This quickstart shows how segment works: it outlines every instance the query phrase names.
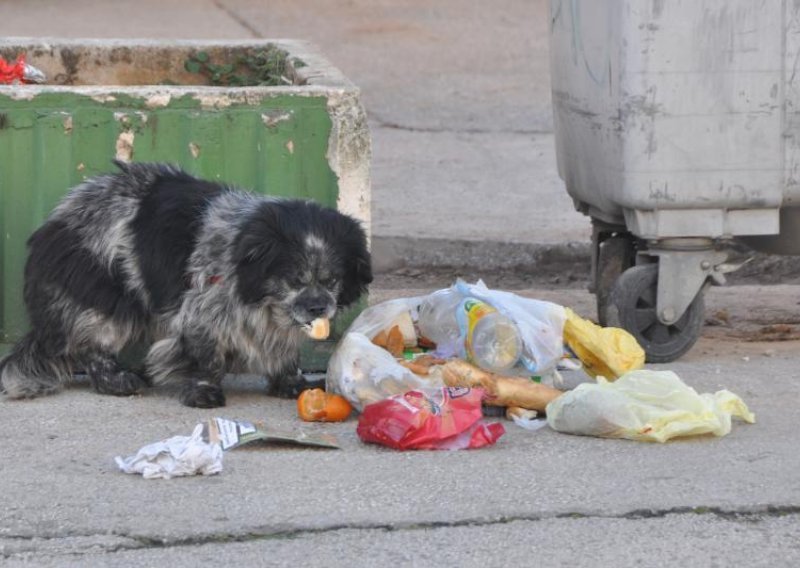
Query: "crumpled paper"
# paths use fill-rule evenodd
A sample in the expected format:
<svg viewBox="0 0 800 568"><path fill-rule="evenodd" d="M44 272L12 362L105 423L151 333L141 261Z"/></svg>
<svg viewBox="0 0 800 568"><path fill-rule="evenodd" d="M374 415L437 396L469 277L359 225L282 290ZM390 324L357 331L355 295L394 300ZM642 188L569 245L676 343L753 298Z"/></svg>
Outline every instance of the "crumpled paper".
<svg viewBox="0 0 800 568"><path fill-rule="evenodd" d="M196 475L213 475L222 471L223 450L220 444L206 442L203 437L203 424L197 424L191 436L177 436L145 446L134 455L127 457L116 457L115 461L123 472L133 474L141 474L146 479L169 479L173 477Z"/></svg>

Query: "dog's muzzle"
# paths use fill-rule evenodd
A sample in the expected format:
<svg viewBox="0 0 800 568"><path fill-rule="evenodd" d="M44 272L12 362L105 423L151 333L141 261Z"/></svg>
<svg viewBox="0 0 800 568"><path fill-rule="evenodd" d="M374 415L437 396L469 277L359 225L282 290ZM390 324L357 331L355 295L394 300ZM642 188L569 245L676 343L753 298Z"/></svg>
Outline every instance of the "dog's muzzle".
<svg viewBox="0 0 800 568"><path fill-rule="evenodd" d="M300 325L305 325L318 318L332 318L336 310L336 305L334 299L328 294L324 294L304 293L297 297L293 303L292 312L293 317Z"/></svg>

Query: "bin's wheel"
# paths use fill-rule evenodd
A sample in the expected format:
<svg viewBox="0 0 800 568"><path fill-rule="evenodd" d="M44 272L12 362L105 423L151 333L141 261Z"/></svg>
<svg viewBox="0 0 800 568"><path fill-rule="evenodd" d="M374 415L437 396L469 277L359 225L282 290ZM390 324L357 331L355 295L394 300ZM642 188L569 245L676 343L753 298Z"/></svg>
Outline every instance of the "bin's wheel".
<svg viewBox="0 0 800 568"><path fill-rule="evenodd" d="M605 240L599 244L597 254L597 265L595 279L595 291L598 321L601 326L609 326L607 312L613 287L621 274L634 265L635 249L631 238L618 234Z"/></svg>
<svg viewBox="0 0 800 568"><path fill-rule="evenodd" d="M647 361L653 363L670 362L680 357L692 347L699 337L704 320L704 299L702 290L698 293L681 318L672 324L666 325L658 320L656 310L657 298L658 264L647 264L630 268L621 274L612 291L609 308L607 309L608 325L624 328L634 336L645 351Z"/></svg>

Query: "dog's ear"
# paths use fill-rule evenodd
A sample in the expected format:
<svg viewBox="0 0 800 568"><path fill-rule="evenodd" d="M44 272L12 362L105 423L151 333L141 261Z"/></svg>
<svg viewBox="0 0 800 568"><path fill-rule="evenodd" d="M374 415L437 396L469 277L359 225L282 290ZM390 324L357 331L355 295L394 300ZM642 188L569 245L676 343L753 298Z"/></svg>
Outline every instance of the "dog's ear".
<svg viewBox="0 0 800 568"><path fill-rule="evenodd" d="M340 306L348 306L356 301L367 292L368 286L373 279L370 254L367 247L365 234L359 225L357 231L352 232L349 239L345 242L346 246L343 256L345 260L345 272L338 300Z"/></svg>
<svg viewBox="0 0 800 568"><path fill-rule="evenodd" d="M234 249L234 261L237 266L244 265L260 265L266 269L275 262L279 254L279 249L277 241L271 236L256 234L241 235Z"/></svg>
<svg viewBox="0 0 800 568"><path fill-rule="evenodd" d="M233 257L238 283L238 291L243 300L247 303L258 303L266 296L265 282L271 274L275 274L276 266L280 263L282 237L273 219L274 213L264 210L246 222L242 227L239 234L234 242Z"/></svg>

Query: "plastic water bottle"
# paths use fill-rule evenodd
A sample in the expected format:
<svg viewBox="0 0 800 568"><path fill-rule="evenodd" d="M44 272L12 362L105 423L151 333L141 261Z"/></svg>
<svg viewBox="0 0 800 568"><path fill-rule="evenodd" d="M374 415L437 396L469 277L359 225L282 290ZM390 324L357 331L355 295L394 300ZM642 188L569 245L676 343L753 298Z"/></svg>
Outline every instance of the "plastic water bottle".
<svg viewBox="0 0 800 568"><path fill-rule="evenodd" d="M419 328L422 335L436 343L438 354L444 357L456 356L465 357L475 364L487 370L498 373L509 371L518 364L522 353L522 341L518 330L513 321L501 314L489 304L474 298L466 298L456 290L444 289L433 293L423 301L419 308Z"/></svg>
<svg viewBox="0 0 800 568"><path fill-rule="evenodd" d="M465 349L468 359L475 364L487 370L498 373L505 372L516 366L520 359L522 352L522 341L518 330L513 321L501 314L489 304L473 298L467 298L462 305L462 310L459 314L462 324L462 328L466 327Z"/></svg>

